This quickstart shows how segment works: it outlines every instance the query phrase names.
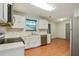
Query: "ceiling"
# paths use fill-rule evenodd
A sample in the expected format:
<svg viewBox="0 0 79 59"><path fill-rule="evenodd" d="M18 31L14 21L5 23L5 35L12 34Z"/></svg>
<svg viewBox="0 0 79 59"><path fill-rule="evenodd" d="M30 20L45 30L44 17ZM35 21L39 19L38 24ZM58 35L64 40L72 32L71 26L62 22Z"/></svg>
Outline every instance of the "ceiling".
<svg viewBox="0 0 79 59"><path fill-rule="evenodd" d="M74 9L79 7L79 4L77 3L53 3L55 4L51 3L47 3L52 6L55 5L56 7L56 9L52 11L46 11L42 9L32 5L29 3L14 3L13 8L16 12L17 11L27 14L38 16L45 18L49 18L47 19L52 20L57 22L58 20L56 19L67 17L72 17L73 15Z"/></svg>

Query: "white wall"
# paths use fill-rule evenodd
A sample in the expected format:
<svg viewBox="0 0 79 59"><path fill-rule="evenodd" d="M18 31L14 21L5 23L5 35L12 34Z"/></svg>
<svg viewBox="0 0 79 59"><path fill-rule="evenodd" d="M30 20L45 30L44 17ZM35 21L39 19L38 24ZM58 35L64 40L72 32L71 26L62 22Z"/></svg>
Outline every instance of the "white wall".
<svg viewBox="0 0 79 59"><path fill-rule="evenodd" d="M51 37L54 38L58 37L61 38L66 38L66 23L70 23L70 20L65 21L61 22L55 23L57 22L50 21L51 27Z"/></svg>
<svg viewBox="0 0 79 59"><path fill-rule="evenodd" d="M56 37L62 38L66 38L66 24L71 22L69 21L69 19L68 21L64 21L64 22L57 23L57 27L56 32L57 30Z"/></svg>
<svg viewBox="0 0 79 59"><path fill-rule="evenodd" d="M55 38L56 36L56 23L52 21L48 22L51 24L51 38Z"/></svg>
<svg viewBox="0 0 79 59"><path fill-rule="evenodd" d="M77 9L74 9L74 15L73 16L75 17L79 16L79 8L75 8Z"/></svg>

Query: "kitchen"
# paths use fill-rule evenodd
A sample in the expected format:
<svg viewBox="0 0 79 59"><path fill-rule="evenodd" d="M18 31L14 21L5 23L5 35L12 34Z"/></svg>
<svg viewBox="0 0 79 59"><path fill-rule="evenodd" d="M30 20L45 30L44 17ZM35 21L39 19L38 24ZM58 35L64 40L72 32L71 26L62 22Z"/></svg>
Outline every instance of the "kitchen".
<svg viewBox="0 0 79 59"><path fill-rule="evenodd" d="M13 4L4 3L3 5L1 2L0 7L1 8L3 9L0 11L1 14L2 13L1 15L0 13L1 16L0 24L0 28L2 32L0 33L2 33L1 38L5 37L4 40L5 38L5 42L1 42L1 48L0 46L1 50L1 54L0 55L20 55L24 55L24 49L27 49L37 47L43 45L49 44L51 42L50 38L50 34L47 33L48 25L48 20L42 19L42 21L40 17L30 16L26 16L26 17L22 15L18 14L17 16L17 13L19 12L13 11ZM33 28L35 29L29 29L33 27L28 27L29 26L31 25L28 24L29 23L33 23L35 27ZM23 39L25 44L24 43L24 47L23 44L21 42L22 40L20 39ZM43 39L43 38L45 38L45 43ZM16 13L16 14L13 13L17 12ZM27 23L25 23L25 22L29 22ZM2 19L3 16L3 21ZM25 26L27 25L27 27ZM39 19L41 20L38 20ZM15 53L16 51L16 54Z"/></svg>
<svg viewBox="0 0 79 59"><path fill-rule="evenodd" d="M60 4L54 3L56 4L49 3L44 5L43 3L44 6L49 6L49 5L53 7L51 12L51 7L47 8L47 10L44 10L40 8L37 8L36 4L24 3L0 3L0 55L3 56L24 56L31 55L33 56L31 49L38 49L38 51L35 55L42 55L42 54L44 52L46 53L44 54L43 55L50 55L54 56L55 55L62 56L62 55L66 56L70 56L71 54L71 49L74 49L71 47L72 37L72 30L73 30L71 25L72 18L74 15L74 19L75 18L79 16L79 10L78 8L79 4L68 4L60 3L62 4L58 3ZM71 27L67 27L66 29L66 25L69 26L66 24L70 24ZM57 49L61 50L62 51L58 51ZM49 50L51 49L52 51L50 52ZM41 47L45 47L44 49ZM29 51L31 51L30 53L29 55ZM56 54L57 51L58 54ZM70 40L65 40L68 39ZM36 51L37 51L37 50L33 50ZM40 50L41 52L40 54ZM39 52L39 54L37 53ZM60 9L57 9L58 8ZM75 9L77 10L74 10ZM56 52L55 51L56 49ZM46 52L47 51L49 52Z"/></svg>

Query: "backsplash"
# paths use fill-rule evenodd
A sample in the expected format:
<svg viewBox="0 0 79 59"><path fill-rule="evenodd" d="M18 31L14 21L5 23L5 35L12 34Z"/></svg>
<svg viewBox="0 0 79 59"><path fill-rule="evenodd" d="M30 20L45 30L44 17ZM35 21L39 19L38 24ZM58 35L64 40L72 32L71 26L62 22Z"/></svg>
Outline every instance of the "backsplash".
<svg viewBox="0 0 79 59"><path fill-rule="evenodd" d="M25 31L22 29L17 29L19 28L15 29L17 28L13 29L10 29L6 27L0 27L1 30L5 31L5 36L6 38L17 37L29 36L34 35L47 34L47 31L45 30L33 31L34 32L30 31Z"/></svg>

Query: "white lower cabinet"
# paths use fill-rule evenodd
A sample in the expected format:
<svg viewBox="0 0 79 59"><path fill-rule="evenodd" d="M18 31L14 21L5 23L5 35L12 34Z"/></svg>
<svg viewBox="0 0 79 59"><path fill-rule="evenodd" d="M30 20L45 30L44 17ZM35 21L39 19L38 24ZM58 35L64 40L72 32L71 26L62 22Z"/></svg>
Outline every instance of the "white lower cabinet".
<svg viewBox="0 0 79 59"><path fill-rule="evenodd" d="M24 44L21 42L13 42L15 43L2 44L0 44L0 56L24 56Z"/></svg>
<svg viewBox="0 0 79 59"><path fill-rule="evenodd" d="M33 36L30 42L30 45L31 49L32 47L36 47L40 46L40 37L38 36Z"/></svg>
<svg viewBox="0 0 79 59"><path fill-rule="evenodd" d="M38 24L38 29L48 29L48 21L44 19L39 19Z"/></svg>
<svg viewBox="0 0 79 59"><path fill-rule="evenodd" d="M47 35L47 42L48 44L51 43L51 37L50 36L52 35L48 34Z"/></svg>
<svg viewBox="0 0 79 59"><path fill-rule="evenodd" d="M31 48L30 47L30 39L32 38L27 37L24 39L25 45L25 49Z"/></svg>
<svg viewBox="0 0 79 59"><path fill-rule="evenodd" d="M25 44L25 49L27 49L37 47L41 45L41 39L40 35L35 35L31 36L27 36L23 37ZM51 43L50 34L47 34L47 43Z"/></svg>
<svg viewBox="0 0 79 59"><path fill-rule="evenodd" d="M24 39L25 45L25 49L36 47L40 46L40 36L31 36L29 37L25 37Z"/></svg>

